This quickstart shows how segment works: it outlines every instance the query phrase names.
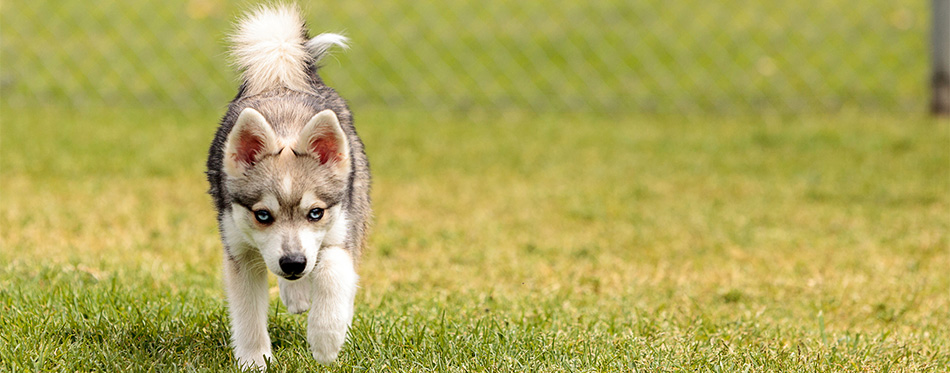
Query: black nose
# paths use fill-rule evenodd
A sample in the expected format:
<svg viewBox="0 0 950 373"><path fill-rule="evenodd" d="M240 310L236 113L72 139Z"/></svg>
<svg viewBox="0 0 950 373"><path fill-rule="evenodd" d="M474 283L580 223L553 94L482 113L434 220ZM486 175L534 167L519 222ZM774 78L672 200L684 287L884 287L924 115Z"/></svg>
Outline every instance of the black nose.
<svg viewBox="0 0 950 373"><path fill-rule="evenodd" d="M306 257L301 253L283 255L279 260L279 266L286 276L292 277L296 277L302 274L306 266Z"/></svg>

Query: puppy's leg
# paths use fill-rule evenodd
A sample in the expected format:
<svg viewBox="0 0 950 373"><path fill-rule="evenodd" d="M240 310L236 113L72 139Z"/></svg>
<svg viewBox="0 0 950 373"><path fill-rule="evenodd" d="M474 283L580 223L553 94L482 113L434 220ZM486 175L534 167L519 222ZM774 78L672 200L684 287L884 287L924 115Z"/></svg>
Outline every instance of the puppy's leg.
<svg viewBox="0 0 950 373"><path fill-rule="evenodd" d="M326 364L333 362L346 339L347 330L352 320L354 303L358 277L355 271L353 259L345 249L338 247L328 247L321 250L319 254L320 258L314 271L311 275L313 279L313 302L308 318L308 339L313 356L318 362Z"/></svg>
<svg viewBox="0 0 950 373"><path fill-rule="evenodd" d="M226 255L224 261L226 289L231 321L231 338L235 356L240 367L254 369L264 369L266 360L272 358L271 343L267 330L268 290L266 275L266 267L260 258L247 255L236 258L231 258Z"/></svg>
<svg viewBox="0 0 950 373"><path fill-rule="evenodd" d="M312 285L312 276L309 275L295 281L289 281L282 278L278 278L280 297L283 303L287 308L288 312L295 314L302 313L310 308L313 288Z"/></svg>

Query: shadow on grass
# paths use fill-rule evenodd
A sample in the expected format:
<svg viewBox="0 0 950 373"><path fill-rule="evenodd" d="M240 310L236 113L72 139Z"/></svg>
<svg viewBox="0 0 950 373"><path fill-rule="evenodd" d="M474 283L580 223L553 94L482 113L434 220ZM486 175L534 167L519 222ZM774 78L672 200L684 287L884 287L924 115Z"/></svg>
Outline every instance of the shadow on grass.
<svg viewBox="0 0 950 373"><path fill-rule="evenodd" d="M10 341L0 349L8 349L2 357L8 367L44 371L80 370L123 371L131 369L158 370L232 367L228 343L228 322L223 300L205 294L199 289L172 290L150 279L115 273L103 278L70 268L45 268L34 272L20 270L6 271L1 275L0 303L4 304L2 318L4 340ZM277 328L284 328L285 323L277 322ZM297 343L296 339L281 343Z"/></svg>

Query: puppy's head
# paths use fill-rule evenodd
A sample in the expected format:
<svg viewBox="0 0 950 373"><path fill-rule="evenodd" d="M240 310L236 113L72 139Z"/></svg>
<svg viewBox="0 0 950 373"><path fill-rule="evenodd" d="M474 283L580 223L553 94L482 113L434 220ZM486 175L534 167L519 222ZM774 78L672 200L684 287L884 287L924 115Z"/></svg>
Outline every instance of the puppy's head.
<svg viewBox="0 0 950 373"><path fill-rule="evenodd" d="M240 114L226 141L223 166L227 179L227 190L231 197L232 217L235 225L244 236L244 241L259 250L268 268L277 275L293 281L306 275L314 268L320 246L343 245L346 217L341 207L351 163L348 143L335 112L325 110L313 116L296 136L280 139L260 112L248 107Z"/></svg>

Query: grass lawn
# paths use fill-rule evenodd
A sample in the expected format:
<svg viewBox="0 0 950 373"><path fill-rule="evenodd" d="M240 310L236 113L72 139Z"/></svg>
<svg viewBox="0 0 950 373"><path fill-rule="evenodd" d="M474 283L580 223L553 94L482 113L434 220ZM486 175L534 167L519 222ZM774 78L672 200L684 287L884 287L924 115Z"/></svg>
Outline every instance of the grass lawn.
<svg viewBox="0 0 950 373"><path fill-rule="evenodd" d="M853 113L796 117L598 117L504 114L457 117L353 108L374 172L375 227L363 262L354 328L333 371L944 371L950 369L950 123L917 116ZM2 108L0 152L0 371L234 370L222 284L221 249L202 165L220 112L215 110L187 115L127 108L69 110L52 107ZM306 349L305 316L286 314L273 287L270 323L278 372L320 368Z"/></svg>

